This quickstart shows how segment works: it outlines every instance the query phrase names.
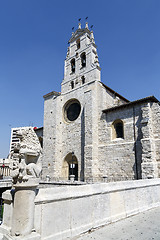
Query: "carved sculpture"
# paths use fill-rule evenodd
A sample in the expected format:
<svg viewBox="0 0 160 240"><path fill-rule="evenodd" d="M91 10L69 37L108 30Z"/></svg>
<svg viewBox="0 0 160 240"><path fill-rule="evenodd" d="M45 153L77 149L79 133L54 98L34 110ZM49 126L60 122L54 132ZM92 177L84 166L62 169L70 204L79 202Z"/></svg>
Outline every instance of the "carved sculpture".
<svg viewBox="0 0 160 240"><path fill-rule="evenodd" d="M11 152L9 157L11 160L10 168L11 170L11 175L13 179L13 183L22 182L26 181L30 178L39 178L42 170L41 163L42 149L37 135L32 127L28 127L18 130L16 134L20 141L17 145L16 143L12 152Z"/></svg>

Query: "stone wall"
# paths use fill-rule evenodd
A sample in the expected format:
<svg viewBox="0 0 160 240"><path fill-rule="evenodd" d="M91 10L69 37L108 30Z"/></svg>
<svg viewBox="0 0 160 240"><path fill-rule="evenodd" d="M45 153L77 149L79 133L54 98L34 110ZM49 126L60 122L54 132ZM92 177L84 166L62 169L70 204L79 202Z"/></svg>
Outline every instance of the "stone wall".
<svg viewBox="0 0 160 240"><path fill-rule="evenodd" d="M131 105L110 111L109 110L106 114L102 114L101 119L99 123L99 158L101 162L101 176L110 181L121 180L128 179L153 178L157 178L159 175L160 143L160 138L159 134L160 130L159 120L160 108L158 103L148 101L147 103L142 101L137 104ZM124 129L124 138L114 138L112 133L113 129L113 123L116 119L120 119L123 121Z"/></svg>
<svg viewBox="0 0 160 240"><path fill-rule="evenodd" d="M160 176L159 164L160 148L160 127L159 123L160 109L159 103L151 102L152 103L147 103L143 105L142 110L142 118L141 125L142 133L143 137L141 141L142 145L142 178L156 178Z"/></svg>
<svg viewBox="0 0 160 240"><path fill-rule="evenodd" d="M70 239L92 229L121 219L155 207L160 206L160 179L147 179L145 180L131 181L112 183L91 184L79 186L71 186L47 188L43 188L38 191L35 200L34 225L34 231L40 236L42 240L61 240ZM5 213L3 225L1 226L0 231L6 233L10 231L12 219L12 199L9 191L2 194L5 201Z"/></svg>
<svg viewBox="0 0 160 240"><path fill-rule="evenodd" d="M158 169L158 177L160 177L160 107L158 103L154 103L151 105L152 113L152 119L153 133L155 148L155 157Z"/></svg>
<svg viewBox="0 0 160 240"><path fill-rule="evenodd" d="M44 124L43 175L43 180L48 174L51 179L63 180L63 176L62 169L66 156L73 151L78 163L78 176L79 180L84 181L111 181L147 178L155 178L159 176L160 160L160 127L159 122L160 108L158 103L154 103L150 101L144 101L123 107L114 109L104 114L102 111L118 105L124 104L124 100L119 98L113 93L103 86L102 82L95 81L87 83L68 92L64 93L57 97L53 95L45 99ZM69 123L64 120L64 105L72 99L77 99L81 105L81 111L79 117L74 121ZM124 128L124 138L113 138L113 122L118 119L122 120Z"/></svg>
<svg viewBox="0 0 160 240"><path fill-rule="evenodd" d="M40 233L43 239L69 239L81 233L93 228L104 225L149 209L155 207L160 206L160 179L155 180L145 180L122 182L97 184L74 187L72 186L59 188L45 189L40 189L39 193L36 198L35 203L36 204L35 217L36 230ZM63 215L63 221L61 220Z"/></svg>
<svg viewBox="0 0 160 240"><path fill-rule="evenodd" d="M99 164L101 164L101 159L99 159L98 152L99 141L98 137L100 129L99 126L102 120L101 117L102 111L105 107L114 106L115 104L115 97L113 93L109 93L102 85L99 81L92 81L94 82L87 83L77 89L76 88L66 93L64 93L58 96L51 95L45 98L44 111L44 135L43 140L44 144L43 149L43 178L44 180L48 174L51 179L55 179L63 180L63 175L62 170L65 159L67 155L73 151L78 162L78 172L79 180L93 180L93 178L98 180L101 176ZM69 123L65 121L64 116L64 107L67 102L72 99L76 99L80 102L81 106L81 111L79 117L74 121ZM123 104L123 101L119 99L119 103ZM102 131L106 132L105 131L105 127L104 129L102 125Z"/></svg>
<svg viewBox="0 0 160 240"><path fill-rule="evenodd" d="M118 179L118 180L123 179L121 180L128 179L137 179L137 169L140 177L140 172L141 172L140 168L141 164L142 156L141 142L140 141L142 137L140 126L142 116L141 111L141 105L136 105L138 106L131 107L118 109L114 111L114 110L102 115L102 119L99 124L99 158L101 161L101 171L102 177L104 176L110 181ZM116 119L120 119L123 121L124 131L124 138L113 138L112 134L113 128L112 124ZM137 166L135 165L137 160Z"/></svg>

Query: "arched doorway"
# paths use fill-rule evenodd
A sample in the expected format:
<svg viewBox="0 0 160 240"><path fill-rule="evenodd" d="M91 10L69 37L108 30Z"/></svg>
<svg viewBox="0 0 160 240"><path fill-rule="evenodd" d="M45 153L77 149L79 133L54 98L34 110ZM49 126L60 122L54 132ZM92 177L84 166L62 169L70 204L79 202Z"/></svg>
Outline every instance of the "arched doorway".
<svg viewBox="0 0 160 240"><path fill-rule="evenodd" d="M78 162L76 156L72 153L68 153L63 162L62 171L62 178L66 180L69 180L70 179L70 175L75 175L75 180L78 180Z"/></svg>

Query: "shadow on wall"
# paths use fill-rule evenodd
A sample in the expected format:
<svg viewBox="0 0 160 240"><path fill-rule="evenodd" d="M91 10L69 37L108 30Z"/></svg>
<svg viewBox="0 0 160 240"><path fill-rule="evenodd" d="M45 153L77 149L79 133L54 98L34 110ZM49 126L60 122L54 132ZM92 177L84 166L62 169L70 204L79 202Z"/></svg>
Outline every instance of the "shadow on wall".
<svg viewBox="0 0 160 240"><path fill-rule="evenodd" d="M138 119L135 123L136 112L135 114L135 109L133 106L133 122L134 138L134 146L133 150L135 153L135 163L133 167L133 170L135 175L135 179L141 179L142 177L141 165L142 161L142 146L141 139L143 138L141 122L142 118L142 109L141 112L138 117ZM136 132L136 127L137 129L137 135Z"/></svg>
<svg viewBox="0 0 160 240"><path fill-rule="evenodd" d="M81 116L81 164L80 179L82 181L84 181L84 154L85 138L85 119L84 108L83 108Z"/></svg>

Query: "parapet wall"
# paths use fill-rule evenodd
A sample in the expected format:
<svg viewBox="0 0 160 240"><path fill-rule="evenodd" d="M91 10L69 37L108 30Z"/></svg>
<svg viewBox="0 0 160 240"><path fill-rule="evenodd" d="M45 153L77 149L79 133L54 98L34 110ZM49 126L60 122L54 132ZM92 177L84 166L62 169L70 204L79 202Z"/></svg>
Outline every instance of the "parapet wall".
<svg viewBox="0 0 160 240"><path fill-rule="evenodd" d="M160 179L154 179L152 180L143 180L109 183L94 184L79 186L73 186L57 187L42 189L39 190L35 200L35 230L41 235L41 239L48 240L53 240L71 239L76 236L93 228L95 228L144 211L155 207L160 206Z"/></svg>

